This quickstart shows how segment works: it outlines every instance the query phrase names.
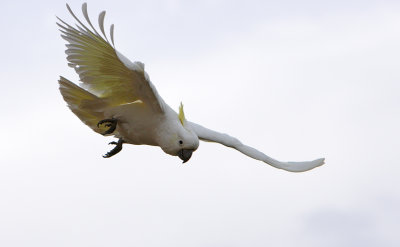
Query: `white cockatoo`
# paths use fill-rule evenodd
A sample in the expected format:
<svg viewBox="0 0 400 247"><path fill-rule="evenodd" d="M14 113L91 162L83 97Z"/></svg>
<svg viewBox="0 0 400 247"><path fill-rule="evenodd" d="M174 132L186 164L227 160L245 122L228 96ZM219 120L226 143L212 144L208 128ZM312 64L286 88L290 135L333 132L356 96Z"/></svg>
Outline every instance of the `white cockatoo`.
<svg viewBox="0 0 400 247"><path fill-rule="evenodd" d="M113 34L114 26L110 26L110 41L105 33L104 28L105 11L100 13L98 20L101 33L96 30L89 19L86 2L82 6L83 17L87 20L87 25L80 21L67 4L68 10L78 23L76 28L58 18L61 35L67 42L66 54L69 66L75 69L79 76L82 83L80 87L63 77L59 78L60 91L68 106L78 118L96 132L103 135L113 135L118 138L118 142L110 142L116 147L102 157L108 158L120 152L123 144L147 145L158 146L166 153L180 158L185 163L191 158L192 154L199 146L199 140L211 142L216 142L235 149L250 157L264 162L274 167L293 172L300 172L309 170L324 164L324 158L306 162L280 162L249 146L243 144L237 139L228 135L208 129L198 124L186 120L181 103L178 113L165 103L156 90L144 68L144 64L140 62L132 62L115 49Z"/></svg>

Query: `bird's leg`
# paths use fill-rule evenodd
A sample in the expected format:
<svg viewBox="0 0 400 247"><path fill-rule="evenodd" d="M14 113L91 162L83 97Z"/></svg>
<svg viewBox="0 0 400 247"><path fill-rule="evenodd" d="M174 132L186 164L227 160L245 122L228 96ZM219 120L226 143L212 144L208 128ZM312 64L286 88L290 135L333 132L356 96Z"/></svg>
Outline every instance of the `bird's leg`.
<svg viewBox="0 0 400 247"><path fill-rule="evenodd" d="M121 139L119 139L118 142L116 142L114 141L109 143L109 145L116 145L113 149L104 155L103 154L103 158L109 158L120 152L122 149L122 144L125 142Z"/></svg>
<svg viewBox="0 0 400 247"><path fill-rule="evenodd" d="M116 129L118 120L114 118L110 118L112 119L104 119L100 121L97 124L98 129L100 126L101 125L105 123L105 126L110 128L103 133L102 133L103 135L112 134L115 130Z"/></svg>

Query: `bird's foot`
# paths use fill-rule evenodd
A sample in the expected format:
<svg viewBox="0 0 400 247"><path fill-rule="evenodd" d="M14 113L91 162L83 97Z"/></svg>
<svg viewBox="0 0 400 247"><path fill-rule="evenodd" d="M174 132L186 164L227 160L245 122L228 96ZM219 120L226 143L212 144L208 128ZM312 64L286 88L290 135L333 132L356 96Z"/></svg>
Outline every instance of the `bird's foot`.
<svg viewBox="0 0 400 247"><path fill-rule="evenodd" d="M110 118L112 119L104 119L98 122L97 125L98 129L100 126L100 125L105 124L105 126L109 128L109 129L102 133L103 135L112 134L115 130L117 126L118 120L114 118Z"/></svg>
<svg viewBox="0 0 400 247"><path fill-rule="evenodd" d="M116 142L114 141L109 143L109 145L116 145L113 149L104 155L103 154L103 158L109 158L120 152L122 149L122 144L125 142L121 139L119 139L118 142Z"/></svg>

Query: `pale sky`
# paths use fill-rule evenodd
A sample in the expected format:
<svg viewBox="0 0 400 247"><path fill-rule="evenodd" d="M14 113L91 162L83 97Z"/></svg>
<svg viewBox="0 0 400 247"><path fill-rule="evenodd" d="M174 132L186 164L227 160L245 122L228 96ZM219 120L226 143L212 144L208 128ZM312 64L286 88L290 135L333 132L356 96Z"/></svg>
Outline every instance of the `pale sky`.
<svg viewBox="0 0 400 247"><path fill-rule="evenodd" d="M66 64L64 43L55 24L56 15L70 23L74 23L63 1L8 1L2 1L1 30L1 80L3 91L0 103L3 138L0 149L0 246L14 247L81 246L206 247L277 246L281 247L358 246L400 246L400 192L398 150L400 146L400 2L376 0L300 1L228 1L224 0L182 1L88 1L88 10L94 24L100 11L107 10L106 25L114 23L116 48L131 60L144 62L151 79L166 102L176 110L183 101L187 119L213 129L227 133L279 160L286 161L302 161L325 157L326 165L304 173L292 173L279 170L218 144L202 143L189 162L183 165L179 158L167 155L158 147L125 145L121 153L109 159L101 158L111 148L107 144L113 138L105 138L89 129L68 109L58 90L57 78L62 75L77 83L79 77ZM81 1L69 1L70 6L80 16Z"/></svg>

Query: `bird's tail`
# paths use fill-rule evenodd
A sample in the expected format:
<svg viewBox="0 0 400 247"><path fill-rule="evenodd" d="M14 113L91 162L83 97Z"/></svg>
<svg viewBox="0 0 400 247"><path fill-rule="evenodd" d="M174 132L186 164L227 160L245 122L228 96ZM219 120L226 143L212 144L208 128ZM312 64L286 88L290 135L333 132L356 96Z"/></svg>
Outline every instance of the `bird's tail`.
<svg viewBox="0 0 400 247"><path fill-rule="evenodd" d="M97 123L101 120L105 118L103 111L107 104L100 98L95 95L76 85L67 79L61 76L59 80L59 88L62 95L68 106L71 110L81 121L87 125L96 132L101 133L105 131L97 127Z"/></svg>

